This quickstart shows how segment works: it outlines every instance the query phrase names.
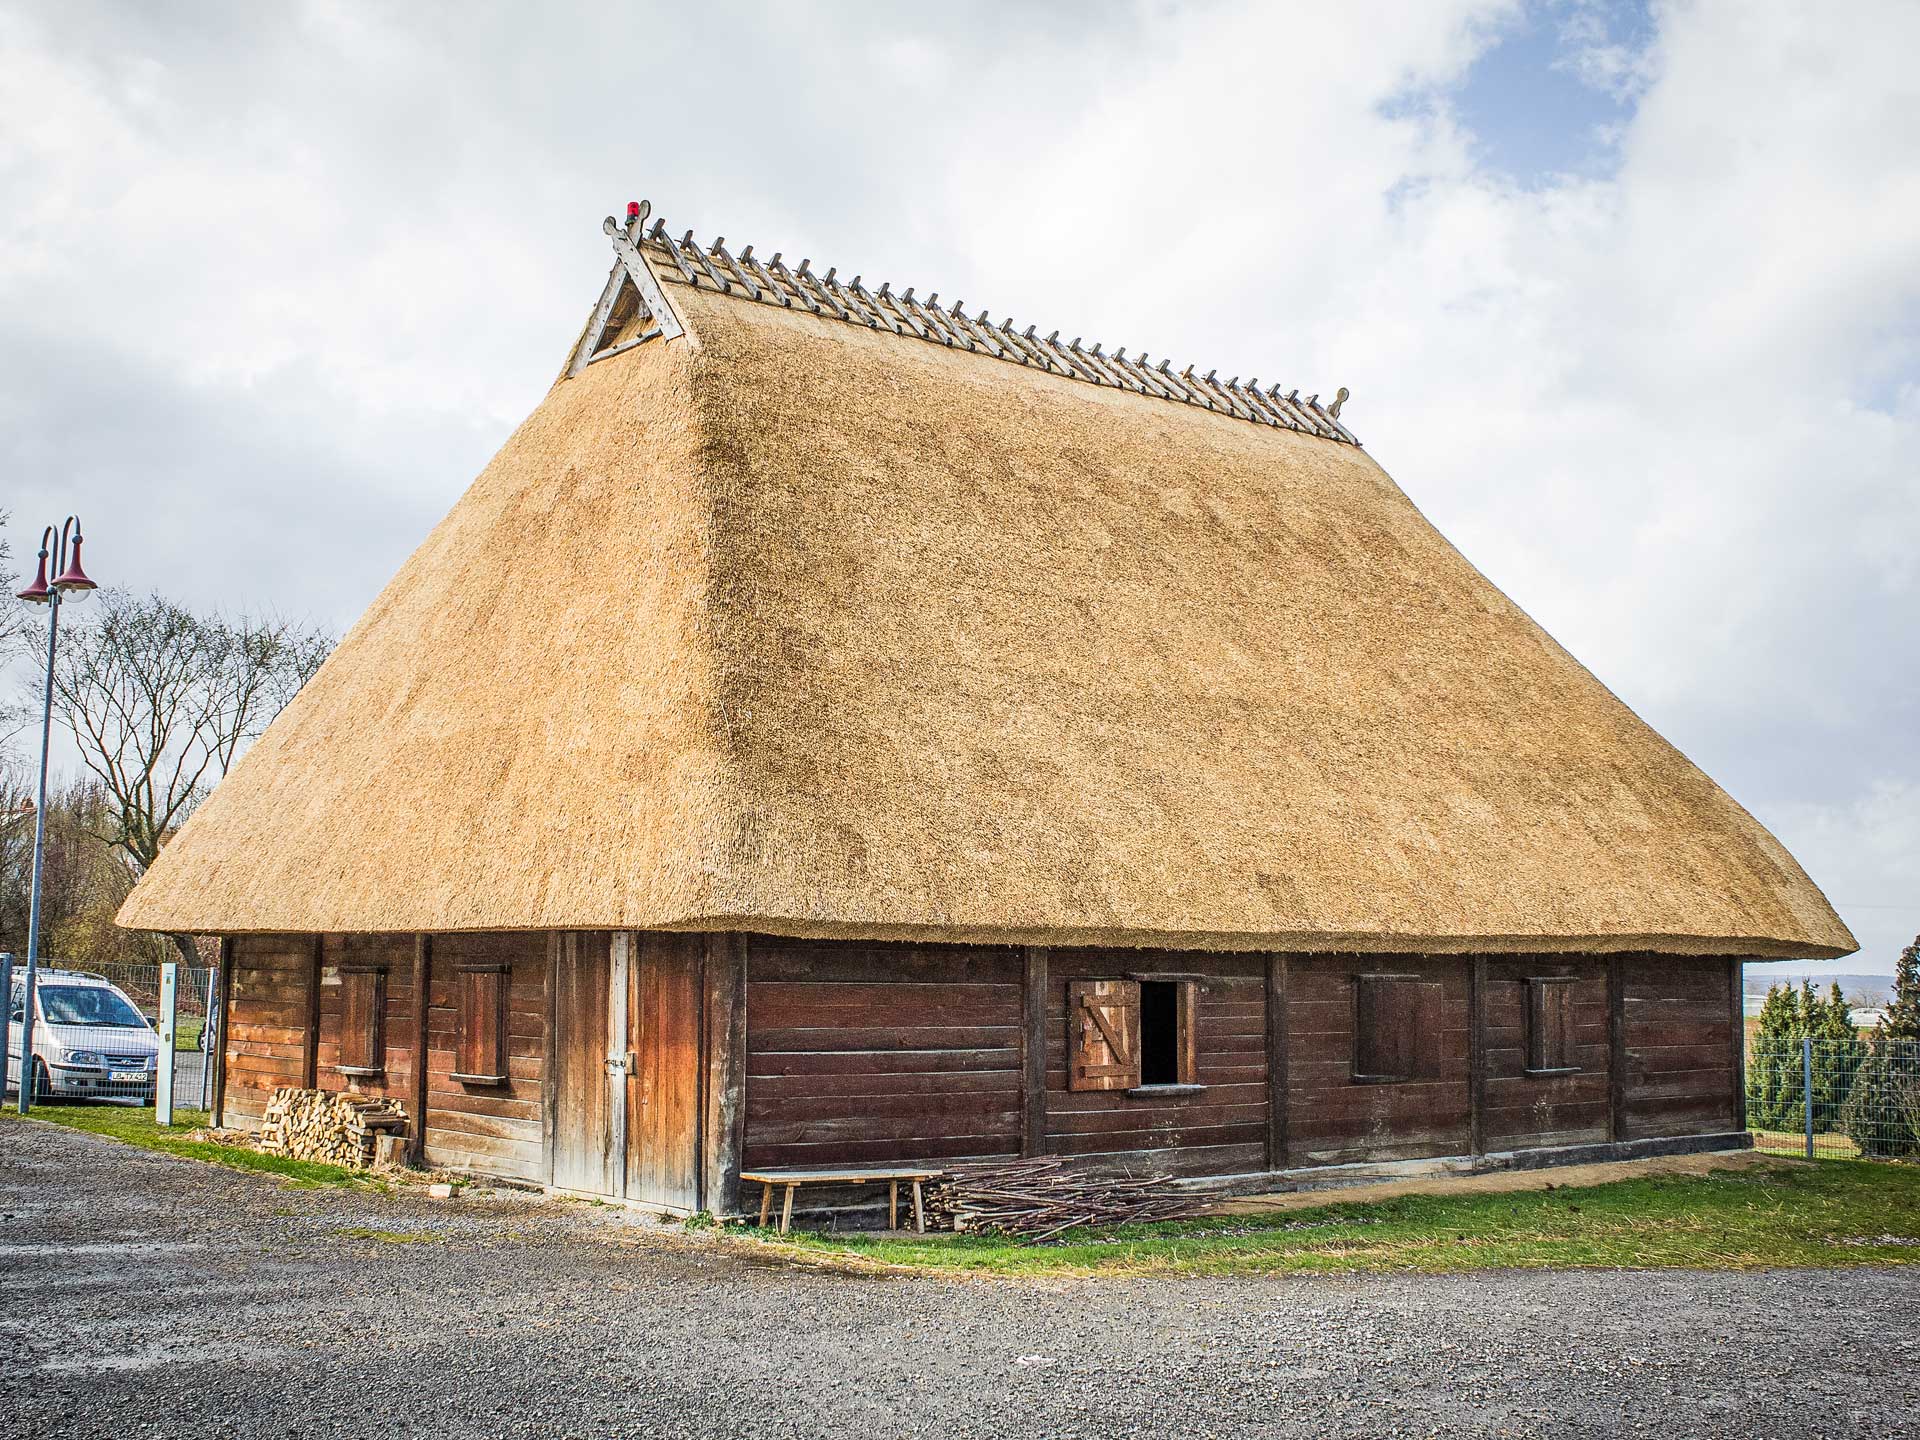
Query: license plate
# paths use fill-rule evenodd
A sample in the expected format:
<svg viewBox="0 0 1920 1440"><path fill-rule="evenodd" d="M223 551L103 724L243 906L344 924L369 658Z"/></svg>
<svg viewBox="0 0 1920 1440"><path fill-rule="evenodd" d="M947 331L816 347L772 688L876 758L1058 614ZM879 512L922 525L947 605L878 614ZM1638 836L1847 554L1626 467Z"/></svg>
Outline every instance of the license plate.
<svg viewBox="0 0 1920 1440"><path fill-rule="evenodd" d="M114 1070L109 1072L109 1080L116 1082L143 1081L146 1073L142 1070Z"/></svg>

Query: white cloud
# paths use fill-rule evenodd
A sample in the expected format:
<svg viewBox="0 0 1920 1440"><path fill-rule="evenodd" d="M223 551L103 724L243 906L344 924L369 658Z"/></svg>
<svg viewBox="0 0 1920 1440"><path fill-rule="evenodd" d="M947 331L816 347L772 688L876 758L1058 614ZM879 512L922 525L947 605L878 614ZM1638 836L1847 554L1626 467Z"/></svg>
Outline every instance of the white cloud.
<svg viewBox="0 0 1920 1440"><path fill-rule="evenodd" d="M1915 909L1847 913L1884 967L1884 929L1920 930L1920 878L1886 837L1920 785L1920 660L1914 636L1920 420L1920 10L1908 4L1660 6L1642 31L1587 3L1556 9L1566 63L1581 80L1636 101L1609 151L1616 169L1519 186L1481 167L1448 97L1520 9L1507 1L1296 7L1220 2L1090 10L1010 5L916 11L745 6L728 15L597 6L547 13L328 5L176 15L140 6L0 9L0 449L17 526L76 499L98 519L92 552L134 581L348 620L549 381L605 270L598 217L645 193L670 222L827 260L1074 333L1324 392L1351 385L1350 420L1421 506L1515 598L1783 836L1836 898ZM254 556L225 569L203 560L205 536L244 534Z"/></svg>

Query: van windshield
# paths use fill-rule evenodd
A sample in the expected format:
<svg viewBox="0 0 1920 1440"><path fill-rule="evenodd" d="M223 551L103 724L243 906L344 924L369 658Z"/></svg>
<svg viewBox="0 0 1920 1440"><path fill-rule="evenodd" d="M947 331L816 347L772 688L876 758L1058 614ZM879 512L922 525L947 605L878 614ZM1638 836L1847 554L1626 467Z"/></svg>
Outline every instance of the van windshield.
<svg viewBox="0 0 1920 1440"><path fill-rule="evenodd" d="M42 1015L48 1023L117 1028L148 1028L144 1019L118 992L101 986L56 985L37 986Z"/></svg>

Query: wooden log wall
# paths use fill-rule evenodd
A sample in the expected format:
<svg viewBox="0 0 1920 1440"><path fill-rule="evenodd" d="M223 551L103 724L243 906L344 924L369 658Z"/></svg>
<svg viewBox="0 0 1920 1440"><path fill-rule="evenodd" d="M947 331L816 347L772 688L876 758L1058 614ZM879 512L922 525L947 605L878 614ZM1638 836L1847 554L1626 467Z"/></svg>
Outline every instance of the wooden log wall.
<svg viewBox="0 0 1920 1440"><path fill-rule="evenodd" d="M706 1203L728 1203L739 1168L1060 1153L1088 1164L1215 1174L1716 1133L1741 1128L1737 961L1664 957L1332 957L896 944L709 936L699 1018L705 1051L699 1094ZM238 937L227 942L232 993L225 1085L229 1123L255 1125L273 1088L302 1084L309 1067L324 1087L390 1096L418 1110L416 936L328 936L300 936ZM547 1097L548 935L433 936L426 958L428 1162L544 1181L553 1096ZM1167 1094L1069 1090L1067 1082L1068 993L1075 980L1145 975L1196 976L1196 1089ZM1433 1016L1432 1072L1394 1083L1356 1082L1356 975L1386 973L1433 985L1418 1013ZM509 1078L503 1086L456 1082L456 997L461 963L507 964ZM377 1076L341 1072L341 966L385 965L384 1068ZM1527 981L1569 976L1573 1073L1527 1074Z"/></svg>
<svg viewBox="0 0 1920 1440"><path fill-rule="evenodd" d="M549 940L545 932L438 935L433 940L427 1034L429 1051L426 1159L431 1164L544 1182L543 1107ZM456 1004L462 964L506 963L508 1083L503 1086L472 1084L451 1079L457 1068Z"/></svg>
<svg viewBox="0 0 1920 1440"><path fill-rule="evenodd" d="M412 935L328 935L321 939L317 1050L313 1088L353 1092L396 1099L412 1114L413 1103L415 1011L413 981L413 936ZM384 970L383 1071L377 1076L346 1075L340 1071L345 988L343 967L378 967Z"/></svg>
<svg viewBox="0 0 1920 1440"><path fill-rule="evenodd" d="M1288 1165L1301 1166L1401 1160L1467 1154L1472 1146L1469 1023L1469 962L1464 957L1289 957L1287 976ZM1400 1083L1355 1083L1355 974L1403 974L1439 984L1436 1075Z"/></svg>
<svg viewBox="0 0 1920 1440"><path fill-rule="evenodd" d="M1742 1100L1736 1052L1734 969L1725 959L1684 959L1630 956L1621 958L1622 1044L1624 1055L1622 1138L1629 1140L1727 1131L1739 1128Z"/></svg>
<svg viewBox="0 0 1920 1440"><path fill-rule="evenodd" d="M1247 1172L1266 1168L1268 1102L1266 1042L1266 962L1263 956L1124 949L1051 949L1048 958L1046 1012L1046 1153L1085 1158L1095 1168L1153 1168L1191 1174ZM1195 1092L1151 1095L1123 1091L1070 1091L1067 1070L1069 984L1075 980L1173 973L1198 975Z"/></svg>
<svg viewBox="0 0 1920 1440"><path fill-rule="evenodd" d="M1608 963L1604 959L1551 957L1489 957L1484 963L1482 1018L1485 1065L1481 1111L1483 1149L1494 1151L1603 1142L1610 1139ZM1527 1075L1527 981L1535 976L1572 976L1576 1074L1561 1076Z"/></svg>
<svg viewBox="0 0 1920 1440"><path fill-rule="evenodd" d="M272 1090L282 1086L302 1086L305 1080L311 939L301 935L235 936L227 944L231 967L230 1011L227 1017L225 1123L236 1128L257 1128Z"/></svg>
<svg viewBox="0 0 1920 1440"><path fill-rule="evenodd" d="M421 1077L416 1061L421 1031L415 993L420 957L412 935L330 935L320 938L316 989L313 936L236 937L229 945L234 958L227 1104L232 1124L254 1124L276 1085L304 1085L396 1099L412 1118L420 1115ZM543 933L433 936L427 974L426 1163L518 1178L544 1179L543 1095L548 937ZM508 1083L500 1086L455 1081L460 963L507 963L508 969ZM368 965L383 969L382 1069L372 1076L341 1069L347 971Z"/></svg>
<svg viewBox="0 0 1920 1440"><path fill-rule="evenodd" d="M744 1169L834 1163L880 1163L1019 1154L1022 1134L1023 953L1017 948L812 941L753 936L747 942Z"/></svg>

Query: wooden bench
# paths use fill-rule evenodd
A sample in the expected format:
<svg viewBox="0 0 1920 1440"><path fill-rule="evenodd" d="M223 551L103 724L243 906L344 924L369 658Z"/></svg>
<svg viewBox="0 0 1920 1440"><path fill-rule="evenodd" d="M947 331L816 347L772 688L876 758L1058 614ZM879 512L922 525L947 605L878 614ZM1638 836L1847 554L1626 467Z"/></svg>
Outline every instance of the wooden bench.
<svg viewBox="0 0 1920 1440"><path fill-rule="evenodd" d="M899 1186L904 1182L911 1184L916 1233L924 1233L923 1183L939 1176L939 1170L914 1167L877 1167L857 1168L822 1167L741 1171L741 1182L757 1182L763 1185L759 1222L763 1228L767 1224L775 1188L784 1185L786 1192L778 1227L779 1233L786 1233L790 1224L796 1191L805 1185L886 1183L889 1187L889 1227L898 1229Z"/></svg>

